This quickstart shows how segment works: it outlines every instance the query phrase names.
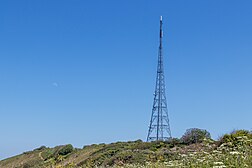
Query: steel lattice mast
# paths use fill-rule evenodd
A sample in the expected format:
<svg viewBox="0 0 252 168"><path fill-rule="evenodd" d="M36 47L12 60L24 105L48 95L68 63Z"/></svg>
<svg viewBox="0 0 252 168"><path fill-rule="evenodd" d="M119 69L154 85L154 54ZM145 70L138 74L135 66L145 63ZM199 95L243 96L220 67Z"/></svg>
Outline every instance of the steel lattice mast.
<svg viewBox="0 0 252 168"><path fill-rule="evenodd" d="M157 70L156 83L154 96L154 100L152 109L152 113L148 132L147 141L163 141L167 140L171 138L171 133L168 114L167 103L165 91L165 80L163 62L162 40L163 36L162 23L162 15L160 18L160 42L158 54L158 63Z"/></svg>

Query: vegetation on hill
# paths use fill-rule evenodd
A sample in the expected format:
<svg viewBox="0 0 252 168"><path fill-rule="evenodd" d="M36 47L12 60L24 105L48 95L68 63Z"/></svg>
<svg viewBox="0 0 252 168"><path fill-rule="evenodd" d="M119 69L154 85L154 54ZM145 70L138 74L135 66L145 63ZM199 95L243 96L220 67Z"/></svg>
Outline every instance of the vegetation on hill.
<svg viewBox="0 0 252 168"><path fill-rule="evenodd" d="M144 167L150 168L169 167L173 168L184 167L189 167L193 168L200 167L206 168L243 167L252 167L252 133L245 130L240 130L234 131L230 134L226 134L217 141L212 140L210 134L205 130L195 128L187 130L185 134L180 139L174 138L169 141L142 142L141 140L125 142L119 142L108 144L103 144L84 146L83 149L77 149L69 144L50 148L43 146L33 150L11 158L0 161L0 167L7 168L71 168L94 167L112 167L116 168L123 167L127 168Z"/></svg>

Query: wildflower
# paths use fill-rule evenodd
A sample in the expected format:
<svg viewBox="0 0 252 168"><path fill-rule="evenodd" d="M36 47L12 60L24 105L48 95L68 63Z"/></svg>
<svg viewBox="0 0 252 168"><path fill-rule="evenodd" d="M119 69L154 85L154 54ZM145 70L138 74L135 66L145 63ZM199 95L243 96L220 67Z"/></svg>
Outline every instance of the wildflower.
<svg viewBox="0 0 252 168"><path fill-rule="evenodd" d="M213 168L225 168L227 166L224 165L220 165L222 166L213 166Z"/></svg>
<svg viewBox="0 0 252 168"><path fill-rule="evenodd" d="M221 162L214 162L215 165L223 165L225 163Z"/></svg>
<svg viewBox="0 0 252 168"><path fill-rule="evenodd" d="M235 151L231 151L230 154L234 155L237 154L241 154L239 152Z"/></svg>
<svg viewBox="0 0 252 168"><path fill-rule="evenodd" d="M205 160L204 158L202 159L197 159L197 161L202 162Z"/></svg>
<svg viewBox="0 0 252 168"><path fill-rule="evenodd" d="M187 155L185 154L181 154L181 157L187 157Z"/></svg>

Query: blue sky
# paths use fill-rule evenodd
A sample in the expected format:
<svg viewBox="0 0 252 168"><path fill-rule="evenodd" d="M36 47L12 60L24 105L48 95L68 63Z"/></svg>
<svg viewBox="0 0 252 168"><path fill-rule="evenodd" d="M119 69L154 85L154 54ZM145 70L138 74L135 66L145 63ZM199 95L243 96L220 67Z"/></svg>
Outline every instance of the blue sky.
<svg viewBox="0 0 252 168"><path fill-rule="evenodd" d="M81 147L88 144L97 143L146 139L151 111L155 81L159 34L159 17L163 14L165 71L171 130L174 137L181 137L186 129L196 127L208 130L215 139L222 135L235 129L251 129L252 107L252 19L252 2L248 0L239 1L235 0L155 0L106 0L73 0L36 0L2 0L0 4L0 124L1 131L0 146L0 159L15 155L34 148L44 145L51 147L62 144L70 143L77 147Z"/></svg>

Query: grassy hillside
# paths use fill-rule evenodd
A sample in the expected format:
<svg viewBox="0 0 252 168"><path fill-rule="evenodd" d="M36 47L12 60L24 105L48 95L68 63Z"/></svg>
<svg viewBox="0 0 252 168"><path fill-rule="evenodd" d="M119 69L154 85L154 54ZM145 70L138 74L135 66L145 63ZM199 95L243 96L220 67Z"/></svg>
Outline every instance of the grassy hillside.
<svg viewBox="0 0 252 168"><path fill-rule="evenodd" d="M204 138L195 140L195 135L193 136L182 137L181 139L173 139L168 142L142 142L141 140L129 142L120 142L108 144L103 144L84 146L83 149L76 149L69 145L58 146L53 148L48 148L44 146L11 158L0 161L0 168L59 168L63 167L68 168L91 167L132 167L162 167L201 167L205 168L244 167L252 167L252 136L251 132L240 130L224 136L218 141Z"/></svg>

